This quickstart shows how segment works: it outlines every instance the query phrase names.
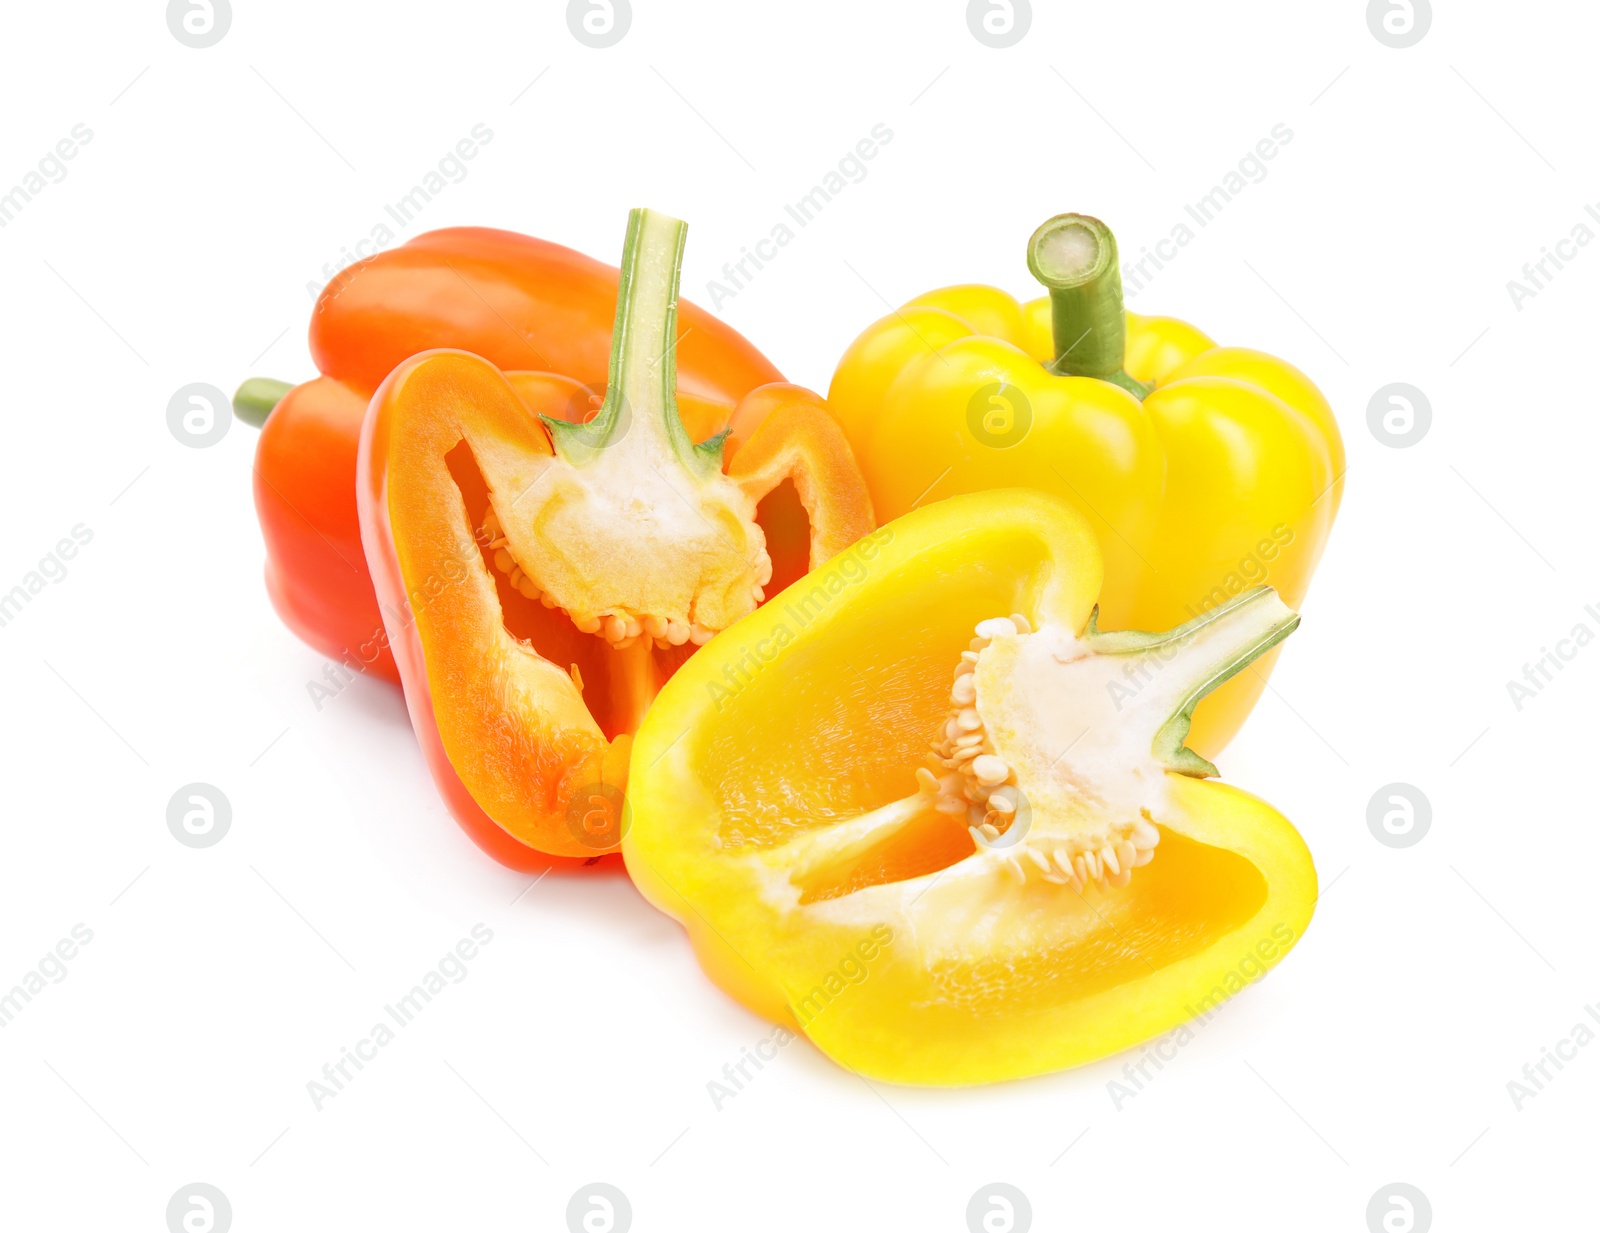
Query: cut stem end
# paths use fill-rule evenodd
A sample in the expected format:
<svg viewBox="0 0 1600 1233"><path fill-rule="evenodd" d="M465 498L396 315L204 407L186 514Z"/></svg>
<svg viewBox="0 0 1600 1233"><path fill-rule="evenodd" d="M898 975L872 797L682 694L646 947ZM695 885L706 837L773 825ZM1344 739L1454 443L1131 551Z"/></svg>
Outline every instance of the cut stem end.
<svg viewBox="0 0 1600 1233"><path fill-rule="evenodd" d="M267 378L250 378L243 382L233 396L232 405L236 418L253 427L260 428L276 406L294 387L291 383Z"/></svg>
<svg viewBox="0 0 1600 1233"><path fill-rule="evenodd" d="M1153 388L1134 379L1123 370L1126 324L1117 245L1113 233L1102 221L1089 216L1069 212L1049 219L1035 231L1029 241L1027 259L1030 272L1049 292L1052 305L1052 336L1056 355L1048 369L1060 375L1090 377L1114 383L1142 400Z"/></svg>

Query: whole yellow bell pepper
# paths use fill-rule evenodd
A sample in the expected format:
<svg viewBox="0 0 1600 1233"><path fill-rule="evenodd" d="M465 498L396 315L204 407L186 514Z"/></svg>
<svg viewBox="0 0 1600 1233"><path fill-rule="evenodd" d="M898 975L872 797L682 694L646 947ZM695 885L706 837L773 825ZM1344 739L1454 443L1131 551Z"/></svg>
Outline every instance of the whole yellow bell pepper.
<svg viewBox="0 0 1600 1233"><path fill-rule="evenodd" d="M1094 531L1069 503L1033 490L1003 489L938 501L877 529L706 645L663 688L640 728L632 754L624 860L641 893L683 923L711 979L750 1008L806 1035L832 1058L867 1076L908 1083L967 1084L1032 1075L1103 1057L1173 1029L1183 1034L1275 964L1302 936L1316 903L1316 870L1295 827L1266 803L1210 778L1217 769L1184 745L1196 703L1290 634L1300 619L1266 586L1247 591L1166 633L1102 632L1093 610L1103 571Z"/></svg>
<svg viewBox="0 0 1600 1233"><path fill-rule="evenodd" d="M929 292L868 327L845 352L826 400L854 450L881 522L928 502L998 486L1031 486L1067 499L1092 521L1105 561L1102 619L1111 628L1165 629L1216 607L1256 585L1269 584L1293 607L1301 605L1339 505L1345 463L1340 431L1328 403L1304 372L1254 349L1218 346L1196 327L1175 319L1125 313L1115 238L1103 222L1067 213L1045 222L1028 242L1028 265L1050 294L1023 305L999 288L968 284ZM1197 712L1191 745L1212 756L1236 733L1263 690L1275 656L1269 656L1213 694Z"/></svg>

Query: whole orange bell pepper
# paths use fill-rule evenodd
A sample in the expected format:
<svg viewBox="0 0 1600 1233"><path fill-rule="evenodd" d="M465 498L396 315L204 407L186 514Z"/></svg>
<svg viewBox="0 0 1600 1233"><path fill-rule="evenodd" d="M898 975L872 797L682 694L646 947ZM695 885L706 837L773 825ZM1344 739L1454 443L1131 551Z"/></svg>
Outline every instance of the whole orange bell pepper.
<svg viewBox="0 0 1600 1233"><path fill-rule="evenodd" d="M805 516L807 566L819 565L872 529L871 500L842 433L817 396L793 386L766 385L743 399L726 430L698 443L680 415L676 396L677 292L685 227L680 221L639 209L629 218L604 405L588 423L563 417L576 383L547 373L509 378L484 358L457 350L432 350L405 361L378 387L363 425L356 483L362 538L414 725L440 792L465 830L495 858L518 869L547 865L550 855L594 857L619 845L631 735L660 686L699 644L754 610L777 583L768 536L756 519L760 503L788 480Z"/></svg>
<svg viewBox="0 0 1600 1233"><path fill-rule="evenodd" d="M343 270L321 293L312 316L309 346L321 375L297 386L266 379L247 380L233 400L240 419L263 426L254 466L254 496L267 551L266 584L276 610L293 632L319 651L353 668L398 681L360 541L354 484L360 427L371 395L395 366L418 352L440 347L468 349L504 370L536 370L569 376L570 403L540 407L562 418L585 419L596 401L584 382L604 382L618 270L560 245L510 232L478 227L434 231ZM706 311L686 303L681 306L684 330L677 354L681 402L688 427L700 438L726 427L735 405L756 386L783 380L777 369L742 336ZM787 521L791 541L797 512L791 500L774 518Z"/></svg>

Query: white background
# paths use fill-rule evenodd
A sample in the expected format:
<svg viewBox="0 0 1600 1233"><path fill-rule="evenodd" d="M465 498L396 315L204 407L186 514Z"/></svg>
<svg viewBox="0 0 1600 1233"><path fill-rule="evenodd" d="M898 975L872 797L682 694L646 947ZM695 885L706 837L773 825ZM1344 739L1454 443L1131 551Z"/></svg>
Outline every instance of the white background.
<svg viewBox="0 0 1600 1233"><path fill-rule="evenodd" d="M1591 69L1600 13L1585 5L1449 4L1416 46L1395 51L1372 36L1362 3L1037 4L1028 36L1006 51L976 41L960 3L673 4L636 0L628 36L606 51L579 44L559 3L235 3L231 30L209 50L180 45L156 1L6 7L0 193L81 122L94 139L0 234L6 445L0 456L0 591L15 585L79 522L94 539L0 635L7 798L0 875L0 989L17 981L80 922L94 938L0 1035L0 1157L8 1228L161 1230L174 1191L203 1180L229 1196L235 1229L562 1229L573 1191L599 1179L629 1195L636 1229L965 1229L968 1198L994 1180L1022 1188L1039 1228L1365 1229L1373 1193L1400 1180L1428 1195L1436 1229L1574 1228L1594 1162L1600 1047L1587 1047L1518 1111L1506 1087L1597 1003L1593 696L1600 649L1587 648L1518 712L1505 685L1600 603L1593 544L1597 398L1589 379L1600 247L1586 249L1519 311L1505 286L1600 201ZM436 800L395 689L361 680L316 710L306 688L324 667L270 612L249 485L255 432L238 424L212 449L187 449L166 428L166 402L183 384L313 375L304 340L313 283L478 122L494 140L405 233L471 222L527 231L615 261L629 206L648 204L691 221L684 289L693 298L879 122L893 142L722 314L796 380L823 389L849 339L890 305L950 281L990 281L1031 296L1023 243L1048 214L1084 209L1112 223L1128 255L1161 237L1279 122L1294 141L1133 303L1293 360L1319 381L1337 409L1351 454L1343 515L1272 689L1221 769L1296 821L1315 855L1325 892L1305 941L1119 1109L1107 1089L1135 1053L1050 1077L964 1092L868 1085L797 1041L718 1112L706 1085L771 1031L703 980L679 929L618 878L529 881L480 855ZM479 921L495 938L448 991L319 1113L305 1087ZM167 799L191 780L215 783L233 803L232 829L215 848L185 848L166 829ZM1396 380L1427 393L1433 427L1415 447L1390 449L1367 429L1368 398ZM1395 780L1426 793L1434 821L1420 844L1395 851L1368 831L1368 799Z"/></svg>

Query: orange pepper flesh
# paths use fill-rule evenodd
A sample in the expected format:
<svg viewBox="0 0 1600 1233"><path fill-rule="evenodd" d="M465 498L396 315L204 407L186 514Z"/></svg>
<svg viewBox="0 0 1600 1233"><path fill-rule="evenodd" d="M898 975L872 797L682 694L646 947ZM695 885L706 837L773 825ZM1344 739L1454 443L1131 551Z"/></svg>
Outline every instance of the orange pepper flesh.
<svg viewBox="0 0 1600 1233"><path fill-rule="evenodd" d="M563 419L582 420L593 410L583 385L603 393L618 269L556 244L488 228L454 228L428 233L341 271L322 291L312 315L309 347L322 375L295 387L275 405L263 426L254 467L254 496L267 551L265 584L280 617L301 640L349 667L398 681L362 549L354 483L361 426L372 393L394 367L417 352L438 348L467 349L505 370L547 371L575 378L573 404L540 409ZM783 377L746 339L708 312L686 302L679 306L685 328L678 358L681 410L697 441L722 429L745 393Z"/></svg>
<svg viewBox="0 0 1600 1233"><path fill-rule="evenodd" d="M487 361L464 352L434 351L407 360L386 379L372 401L363 435L358 495L365 546L416 730L443 796L470 835L502 862L524 868L548 865L547 854L588 858L616 848L617 834L584 834L576 824L596 797L619 805L631 734L659 688L695 649L642 635L615 647L576 626L579 613L531 599L512 585L483 529L491 508L505 525L509 549L529 576L559 587L561 558L584 547L541 539L572 498L561 487L593 473L560 457L540 417L571 404L582 387L554 374L503 374ZM871 505L846 443L817 396L792 386L768 385L746 397L732 417L735 435L725 471L700 480L754 511L789 492L804 518L806 566L819 564L872 528ZM582 586L634 594L679 569L670 541L645 552L620 539L581 562ZM640 419L595 455L598 466L648 426ZM694 614L712 612L726 597L697 592ZM531 528L520 552L511 525L525 515ZM679 465L670 454L646 466L657 473ZM741 612L756 606L743 592L733 601ZM530 541L543 556L538 564L526 554ZM662 522L658 508L640 526Z"/></svg>

